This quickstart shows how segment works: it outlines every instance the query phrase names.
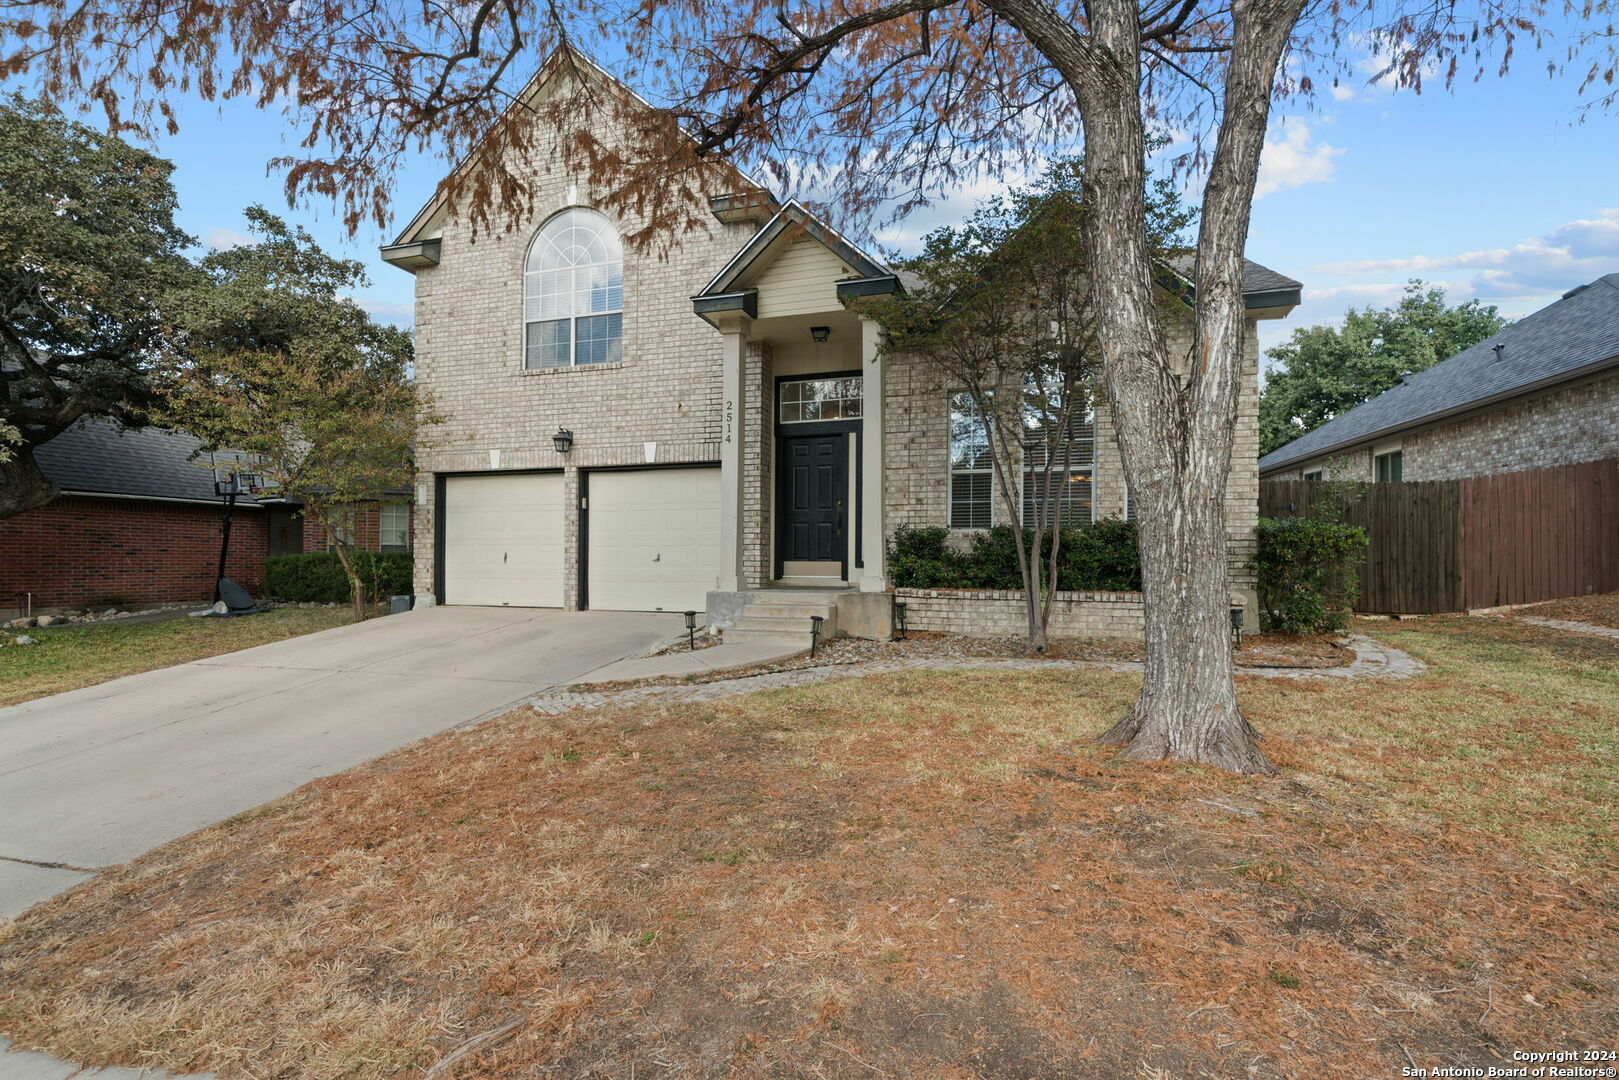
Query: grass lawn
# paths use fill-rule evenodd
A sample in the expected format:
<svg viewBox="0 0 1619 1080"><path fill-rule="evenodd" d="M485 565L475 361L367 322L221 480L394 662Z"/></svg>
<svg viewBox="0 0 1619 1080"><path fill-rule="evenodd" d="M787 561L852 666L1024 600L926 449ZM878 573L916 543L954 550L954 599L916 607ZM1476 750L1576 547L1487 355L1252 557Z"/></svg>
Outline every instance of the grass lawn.
<svg viewBox="0 0 1619 1080"><path fill-rule="evenodd" d="M353 614L347 608L279 609L257 615L229 618L180 618L164 622L91 624L16 631L38 639L34 646L9 646L0 651L0 707L99 683L119 677L196 660L350 623Z"/></svg>
<svg viewBox="0 0 1619 1080"><path fill-rule="evenodd" d="M217 1070L221 1077L815 1077L821 1080L1398 1076L1408 1065L1511 1065L1512 1052L1612 1048L1619 1029L1619 643L1498 620L1439 618L1361 628L1430 662L1429 675L1392 683L1242 679L1242 698L1280 775L1247 779L1193 767L1127 763L1085 741L1126 708L1139 677L1111 672L904 672L715 701L539 716L527 710L420 742L109 871L0 929L0 1034L84 1062Z"/></svg>

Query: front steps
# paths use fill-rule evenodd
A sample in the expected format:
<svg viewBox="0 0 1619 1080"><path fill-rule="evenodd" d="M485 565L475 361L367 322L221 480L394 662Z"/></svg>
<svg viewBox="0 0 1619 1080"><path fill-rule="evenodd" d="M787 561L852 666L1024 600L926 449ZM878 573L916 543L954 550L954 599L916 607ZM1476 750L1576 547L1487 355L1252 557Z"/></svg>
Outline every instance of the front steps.
<svg viewBox="0 0 1619 1080"><path fill-rule="evenodd" d="M792 646L803 649L811 648L812 616L822 616L821 642L824 643L837 635L837 592L823 589L798 591L782 589L758 593L759 599L746 604L723 634L725 641L750 644Z"/></svg>

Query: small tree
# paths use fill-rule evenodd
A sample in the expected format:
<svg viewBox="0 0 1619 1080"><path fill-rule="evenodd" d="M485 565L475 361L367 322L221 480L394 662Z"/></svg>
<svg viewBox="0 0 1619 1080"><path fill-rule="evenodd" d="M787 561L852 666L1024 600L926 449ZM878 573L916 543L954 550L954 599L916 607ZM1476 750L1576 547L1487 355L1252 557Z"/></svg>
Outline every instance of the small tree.
<svg viewBox="0 0 1619 1080"><path fill-rule="evenodd" d="M962 226L940 228L927 236L921 256L899 263L916 281L904 295L863 302L860 310L884 325L883 353L913 354L931 366L967 404L953 418L952 442L989 461L995 490L1014 537L1025 598L1030 648L1037 653L1047 649L1051 604L1057 587L1064 527L1073 524L1079 501L1069 480L1074 466L1083 465L1078 431L1097 403L1095 326L1083 239L1082 164L1076 160L1053 163L1035 187L983 202ZM1174 256L1177 237L1192 219L1167 183L1155 186L1152 218L1155 247L1167 261Z"/></svg>
<svg viewBox="0 0 1619 1080"><path fill-rule="evenodd" d="M14 95L0 100L0 213L8 223L0 239L0 427L16 435L0 458L0 520L44 504L57 495L55 485L39 470L33 451L86 416L105 416L132 427L145 422L141 409L152 402L151 367L167 344L159 300L195 272L182 252L192 240L173 223L176 201L170 163L63 116L48 107Z"/></svg>
<svg viewBox="0 0 1619 1080"><path fill-rule="evenodd" d="M199 437L211 448L231 448L247 456L266 485L303 502L303 513L325 529L350 584L356 618L364 618L367 591L352 555L358 504L389 500L413 479L412 449L420 424L440 422L411 380L412 340L409 331L374 322L344 293L366 282L360 263L330 257L301 229L294 230L258 206L246 212L259 243L210 254L201 263L208 282L174 298L188 359L173 371L165 417Z"/></svg>

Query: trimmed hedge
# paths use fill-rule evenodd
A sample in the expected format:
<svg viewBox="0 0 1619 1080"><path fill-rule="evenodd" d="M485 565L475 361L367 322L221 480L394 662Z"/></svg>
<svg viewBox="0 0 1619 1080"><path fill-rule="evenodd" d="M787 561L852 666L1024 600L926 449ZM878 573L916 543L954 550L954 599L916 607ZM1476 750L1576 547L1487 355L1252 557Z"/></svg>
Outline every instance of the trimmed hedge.
<svg viewBox="0 0 1619 1080"><path fill-rule="evenodd" d="M352 597L349 583L336 553L308 553L271 556L266 561L264 591L268 599L291 602L349 602ZM378 552L358 550L350 553L357 572L366 589L369 601L378 602L392 595L410 594L412 588L413 560L411 552Z"/></svg>
<svg viewBox="0 0 1619 1080"><path fill-rule="evenodd" d="M943 527L899 528L888 553L888 569L892 585L903 588L984 589L1017 590L1023 587L1017 552L1017 534L1011 526L1003 525L972 534L968 551L961 551L949 545L950 530ZM1057 584L1063 591L1138 591L1141 583L1138 542L1134 523L1117 519L1106 519L1086 527L1063 530ZM1046 536L1042 558L1049 559L1051 537ZM1027 544L1031 531L1023 533Z"/></svg>
<svg viewBox="0 0 1619 1080"><path fill-rule="evenodd" d="M1265 629L1284 634L1306 634L1341 630L1348 624L1353 605L1359 597L1359 566L1368 542L1364 528L1313 518L1260 519L1257 526L1258 550L1249 567L1256 572L1261 615Z"/></svg>

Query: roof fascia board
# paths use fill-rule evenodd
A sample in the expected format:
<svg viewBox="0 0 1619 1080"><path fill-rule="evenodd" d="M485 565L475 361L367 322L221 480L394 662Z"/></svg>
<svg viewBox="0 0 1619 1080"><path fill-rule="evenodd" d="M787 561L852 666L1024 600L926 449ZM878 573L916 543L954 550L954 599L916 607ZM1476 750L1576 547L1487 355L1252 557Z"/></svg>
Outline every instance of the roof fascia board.
<svg viewBox="0 0 1619 1080"><path fill-rule="evenodd" d="M222 499L200 499L180 497L144 495L127 493L61 489L59 495L66 496L151 502L177 503L218 507L222 505ZM235 503L236 508L261 508L261 504L249 496L249 501Z"/></svg>
<svg viewBox="0 0 1619 1080"><path fill-rule="evenodd" d="M1611 357L1480 399L1367 433L1265 466L1261 470L1261 475L1292 467L1302 463L1372 443L1396 434L1401 434L1444 421L1458 419L1473 413L1484 411L1517 398L1524 398L1602 373L1610 368L1619 367L1619 354Z"/></svg>
<svg viewBox="0 0 1619 1080"><path fill-rule="evenodd" d="M814 216L796 200L791 200L749 240L702 291L699 295L723 294L734 290L735 285L789 228L797 225L859 274L859 281L893 276L889 270L862 252L834 229Z"/></svg>

